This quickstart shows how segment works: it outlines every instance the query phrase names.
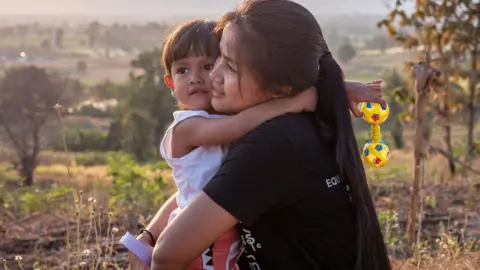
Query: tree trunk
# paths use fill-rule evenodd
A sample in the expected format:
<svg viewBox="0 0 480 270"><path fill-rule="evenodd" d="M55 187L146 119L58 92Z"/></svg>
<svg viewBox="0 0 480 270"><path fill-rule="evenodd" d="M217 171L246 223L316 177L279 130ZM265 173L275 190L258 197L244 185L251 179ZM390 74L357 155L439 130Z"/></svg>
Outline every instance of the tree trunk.
<svg viewBox="0 0 480 270"><path fill-rule="evenodd" d="M448 159L450 175L453 176L455 175L456 171L455 163L452 157L453 157L453 154L452 149L453 151L451 140L452 142L451 135L451 127L449 119L448 122L445 124L444 129L445 134L444 135L444 142L446 147L446 151L449 155Z"/></svg>
<svg viewBox="0 0 480 270"><path fill-rule="evenodd" d="M449 155L448 159L450 175L451 177L455 175L456 172L455 163L453 159L452 135L451 128L451 111L450 106L451 88L449 84L449 80L447 78L444 82L445 87L444 89L445 93L443 98L442 115L445 120L443 124L444 132L444 142L446 150Z"/></svg>
<svg viewBox="0 0 480 270"><path fill-rule="evenodd" d="M34 175L37 165L37 157L40 150L39 139L40 127L34 127L32 135L32 141L33 145L31 153L23 156L20 159L20 174L22 178L23 176L24 181L24 185L29 186L33 184L34 179Z"/></svg>
<svg viewBox="0 0 480 270"><path fill-rule="evenodd" d="M467 135L467 146L466 161L469 165L471 158L471 154L474 148L474 142L473 135L475 123L475 108L474 106L477 77L477 65L478 53L479 53L478 49L478 45L480 37L480 14L477 17L477 24L475 36L476 36L476 40L473 45L473 49L471 53L471 73L469 85L469 98L467 106L469 112L467 126L468 130Z"/></svg>
<svg viewBox="0 0 480 270"><path fill-rule="evenodd" d="M410 245L414 244L416 239L416 234L419 204L419 196L423 162L424 154L424 131L425 125L424 120L426 115L425 111L428 98L426 93L416 93L416 106L415 111L416 128L414 150L415 166L414 173L414 177L411 197L408 215L407 218L407 226L406 230L407 236L407 240Z"/></svg>
<svg viewBox="0 0 480 270"><path fill-rule="evenodd" d="M36 157L28 156L24 157L22 157L20 163L19 173L23 180L24 185L29 186L33 184L34 177L34 173L36 168Z"/></svg>
<svg viewBox="0 0 480 270"><path fill-rule="evenodd" d="M120 120L114 120L110 125L106 141L106 149L110 151L119 151L121 148L122 125L122 124Z"/></svg>

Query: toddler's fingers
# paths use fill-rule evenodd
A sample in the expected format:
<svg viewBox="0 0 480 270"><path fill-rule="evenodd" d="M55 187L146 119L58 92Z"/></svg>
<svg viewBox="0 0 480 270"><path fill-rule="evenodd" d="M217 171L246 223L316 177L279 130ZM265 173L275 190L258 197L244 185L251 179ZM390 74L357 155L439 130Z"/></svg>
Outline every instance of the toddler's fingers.
<svg viewBox="0 0 480 270"><path fill-rule="evenodd" d="M381 97L377 97L375 100L375 103L377 103L385 107L387 106L387 104L386 100Z"/></svg>
<svg viewBox="0 0 480 270"><path fill-rule="evenodd" d="M361 112L358 106L355 102L350 101L349 104L349 106L350 110L355 117L363 117L363 112Z"/></svg>
<svg viewBox="0 0 480 270"><path fill-rule="evenodd" d="M383 80L381 79L377 79L379 80L376 80L372 82L367 83L367 85L378 85L382 84Z"/></svg>

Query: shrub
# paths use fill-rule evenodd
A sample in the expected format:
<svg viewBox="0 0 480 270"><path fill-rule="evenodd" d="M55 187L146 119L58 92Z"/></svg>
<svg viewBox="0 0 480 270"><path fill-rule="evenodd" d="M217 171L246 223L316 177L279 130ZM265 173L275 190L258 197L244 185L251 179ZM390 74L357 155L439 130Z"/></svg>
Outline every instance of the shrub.
<svg viewBox="0 0 480 270"><path fill-rule="evenodd" d="M167 198L168 194L168 184L165 182L160 173L163 168L155 164L148 166L140 166L130 155L119 153L110 154L108 158L109 173L112 178L112 183L110 187L110 194L109 207L118 211L134 213L137 220L141 216L146 217L150 214L155 212L164 202Z"/></svg>
<svg viewBox="0 0 480 270"><path fill-rule="evenodd" d="M104 132L92 129L67 129L64 134L68 151L77 152L92 152L99 151L97 152L105 151L107 134ZM54 150L63 151L65 146L63 139L56 139L54 143L53 142L51 146Z"/></svg>
<svg viewBox="0 0 480 270"><path fill-rule="evenodd" d="M108 163L108 155L107 153L99 152L88 152L84 153L80 153L75 155L75 161L76 165L80 166L84 166L86 167L91 166L104 165Z"/></svg>

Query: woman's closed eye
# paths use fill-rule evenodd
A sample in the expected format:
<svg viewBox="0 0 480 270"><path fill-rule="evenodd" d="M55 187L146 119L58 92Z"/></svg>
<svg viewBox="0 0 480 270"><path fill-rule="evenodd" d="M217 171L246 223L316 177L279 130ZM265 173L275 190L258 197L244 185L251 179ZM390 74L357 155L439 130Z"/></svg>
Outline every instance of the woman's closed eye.
<svg viewBox="0 0 480 270"><path fill-rule="evenodd" d="M229 62L228 64L227 62L227 66L230 71L234 73L236 72L236 71Z"/></svg>

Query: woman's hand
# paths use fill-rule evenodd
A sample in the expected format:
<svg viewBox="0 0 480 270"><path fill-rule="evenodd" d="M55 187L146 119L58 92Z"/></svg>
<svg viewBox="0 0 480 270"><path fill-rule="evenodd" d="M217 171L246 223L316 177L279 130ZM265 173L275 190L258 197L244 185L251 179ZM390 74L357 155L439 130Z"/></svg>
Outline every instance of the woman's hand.
<svg viewBox="0 0 480 270"><path fill-rule="evenodd" d="M135 270L149 270L150 268L141 260L131 252L129 250L128 257L129 257L130 269ZM152 246L152 244L149 240L145 234L141 234L141 235L137 237L138 240L145 244L149 246Z"/></svg>
<svg viewBox="0 0 480 270"><path fill-rule="evenodd" d="M378 103L385 106L387 105L385 101L382 96L382 90L381 88L382 80L377 80L366 84L359 82L346 82L347 92L348 97L349 101L349 106L350 110L355 117L363 117L363 114L358 107L358 104L362 102L371 102Z"/></svg>

